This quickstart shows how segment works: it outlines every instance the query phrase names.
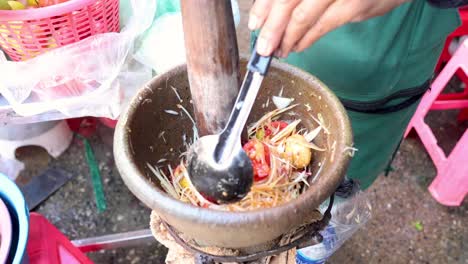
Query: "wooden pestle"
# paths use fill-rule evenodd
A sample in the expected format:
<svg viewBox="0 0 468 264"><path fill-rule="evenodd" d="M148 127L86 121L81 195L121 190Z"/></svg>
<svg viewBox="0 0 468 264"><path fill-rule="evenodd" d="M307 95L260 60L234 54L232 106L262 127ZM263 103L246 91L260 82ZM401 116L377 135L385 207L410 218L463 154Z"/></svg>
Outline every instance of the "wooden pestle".
<svg viewBox="0 0 468 264"><path fill-rule="evenodd" d="M230 0L181 0L181 5L189 81L197 125L200 136L219 133L224 127L228 119L240 87L239 62L238 49L235 28Z"/></svg>

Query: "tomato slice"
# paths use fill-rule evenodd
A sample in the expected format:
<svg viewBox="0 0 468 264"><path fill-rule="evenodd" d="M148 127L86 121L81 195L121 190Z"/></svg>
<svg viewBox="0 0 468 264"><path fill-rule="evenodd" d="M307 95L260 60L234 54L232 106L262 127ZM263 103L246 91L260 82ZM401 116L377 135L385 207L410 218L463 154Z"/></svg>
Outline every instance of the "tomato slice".
<svg viewBox="0 0 468 264"><path fill-rule="evenodd" d="M245 151L252 162L254 173L254 180L259 181L264 179L269 176L270 170L270 154L269 147L265 144L260 141L262 139L274 135L288 126L288 123L284 121L273 121L268 127L266 126L260 129L257 133L256 138L249 140L243 147L244 151Z"/></svg>
<svg viewBox="0 0 468 264"><path fill-rule="evenodd" d="M215 199L208 196L203 193L200 193L200 195L208 201L214 204L218 204ZM208 206L208 204L202 204L202 207L207 208Z"/></svg>
<svg viewBox="0 0 468 264"><path fill-rule="evenodd" d="M271 126L275 128L279 128L279 130L281 130L285 128L289 125L287 122L283 121L273 121L272 123L271 121Z"/></svg>
<svg viewBox="0 0 468 264"><path fill-rule="evenodd" d="M260 181L268 177L270 171L270 167L268 165L260 163L255 163L254 161L253 165L255 173L254 174L254 181Z"/></svg>
<svg viewBox="0 0 468 264"><path fill-rule="evenodd" d="M268 137L272 135L274 131L276 133L277 133L282 130L288 126L288 123L284 121L274 121L270 123L270 127L264 127L265 133L265 137ZM273 132L271 128L275 129L274 130Z"/></svg>
<svg viewBox="0 0 468 264"><path fill-rule="evenodd" d="M254 181L258 181L264 179L269 175L270 171L270 155L268 146L259 141L254 138L246 143L243 147L244 151L246 152L252 163L253 168L254 172Z"/></svg>

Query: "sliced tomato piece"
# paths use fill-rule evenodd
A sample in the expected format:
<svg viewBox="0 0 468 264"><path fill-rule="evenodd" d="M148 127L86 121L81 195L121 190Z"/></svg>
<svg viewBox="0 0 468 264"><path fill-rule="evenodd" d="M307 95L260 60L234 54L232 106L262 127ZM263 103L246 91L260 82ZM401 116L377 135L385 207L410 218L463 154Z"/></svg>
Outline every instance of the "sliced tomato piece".
<svg viewBox="0 0 468 264"><path fill-rule="evenodd" d="M208 201L214 204L218 204L217 203L215 199L208 196L203 193L200 193L200 195ZM208 205L207 203L205 208L209 206ZM203 204L202 206L204 206Z"/></svg>
<svg viewBox="0 0 468 264"><path fill-rule="evenodd" d="M272 136L273 132L277 133L282 130L288 126L288 123L284 121L273 121L272 123L271 121L270 127L264 127L265 133L264 133L266 138L267 137ZM272 132L272 128L274 129Z"/></svg>
<svg viewBox="0 0 468 264"><path fill-rule="evenodd" d="M252 163L253 168L254 172L254 180L257 181L261 180L265 178L269 175L270 171L270 155L268 146L259 141L254 138L246 143L243 147L244 151L246 152Z"/></svg>
<svg viewBox="0 0 468 264"><path fill-rule="evenodd" d="M272 123L271 121L271 126L275 128L279 128L279 130L281 130L285 128L289 125L287 122L283 121L273 121Z"/></svg>
<svg viewBox="0 0 468 264"><path fill-rule="evenodd" d="M270 172L270 168L268 165L260 163L254 162L253 161L254 175L254 181L259 181L264 179L268 176Z"/></svg>

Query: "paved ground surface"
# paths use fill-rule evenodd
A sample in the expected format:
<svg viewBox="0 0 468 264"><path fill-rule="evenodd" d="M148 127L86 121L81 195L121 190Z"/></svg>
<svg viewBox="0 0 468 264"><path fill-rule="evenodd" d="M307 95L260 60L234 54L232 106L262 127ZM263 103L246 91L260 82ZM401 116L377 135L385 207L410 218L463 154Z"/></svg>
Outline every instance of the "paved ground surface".
<svg viewBox="0 0 468 264"><path fill-rule="evenodd" d="M435 175L435 170L430 160L417 139L409 139L404 141L394 163L395 170L389 177L380 177L367 192L372 202L373 216L366 226L355 235L331 258L330 263L468 263L468 204L466 200L461 207L450 208L439 205L428 193L427 187ZM112 154L112 130L101 126L97 133L91 140L101 170L108 207L104 213L97 213L88 168L84 158L84 148L80 139L75 138L71 146L62 156L55 160L47 156L43 151L34 148L24 149L17 154L27 163L27 170L22 173L24 178L38 173L48 166L63 168L74 174L74 178L39 207L37 211L43 214L64 233L72 239L148 228L149 212L125 187L115 167ZM155 242L149 246L105 251L88 254L97 263L163 263L166 249ZM468 123L457 124L454 120L455 112L435 113L428 118L429 122L436 130L440 141L445 149L449 150L464 130L468 128ZM239 35L240 48L242 52L248 51L248 33L245 29L245 15L248 11L250 1L241 1L242 22ZM420 222L422 229L418 230L415 226L415 222Z"/></svg>

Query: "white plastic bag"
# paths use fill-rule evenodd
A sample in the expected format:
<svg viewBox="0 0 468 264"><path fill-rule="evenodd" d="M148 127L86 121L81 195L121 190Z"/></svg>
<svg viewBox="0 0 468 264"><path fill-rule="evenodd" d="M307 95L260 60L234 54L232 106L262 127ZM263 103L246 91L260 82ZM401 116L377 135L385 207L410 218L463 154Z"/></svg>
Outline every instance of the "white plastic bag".
<svg viewBox="0 0 468 264"><path fill-rule="evenodd" d="M25 168L24 164L15 159L9 159L5 158L0 155L0 173L5 175L9 177L10 179L15 180L18 176L21 171Z"/></svg>
<svg viewBox="0 0 468 264"><path fill-rule="evenodd" d="M7 102L0 106L0 121L6 122L9 116L11 120L41 115L34 121L39 121L82 116L93 116L113 118L117 118L126 100L125 95L131 94L151 78L151 69L136 62L132 56L135 40L151 26L156 8L156 0L127 0L131 9L130 16L126 20L120 33L107 33L93 36L76 43L55 49L30 60L20 62L0 61L0 93Z"/></svg>
<svg viewBox="0 0 468 264"><path fill-rule="evenodd" d="M134 56L136 60L147 66L152 68L157 74L162 73L178 65L185 63L186 59L181 12L177 13L168 13L155 20L152 27L148 31L143 38L140 46Z"/></svg>
<svg viewBox="0 0 468 264"><path fill-rule="evenodd" d="M135 58L141 63L150 67L157 73L162 73L178 65L185 63L186 59L184 41L182 22L182 17L179 9L178 11L178 0L162 0L161 5L167 4L173 9L177 9L173 12L167 12L156 18L152 26L142 37L141 44L135 54ZM231 0L232 11L235 25L237 27L240 22L240 15L239 6L237 0Z"/></svg>

